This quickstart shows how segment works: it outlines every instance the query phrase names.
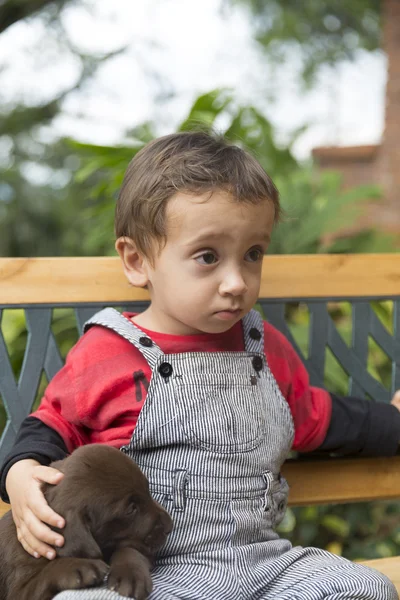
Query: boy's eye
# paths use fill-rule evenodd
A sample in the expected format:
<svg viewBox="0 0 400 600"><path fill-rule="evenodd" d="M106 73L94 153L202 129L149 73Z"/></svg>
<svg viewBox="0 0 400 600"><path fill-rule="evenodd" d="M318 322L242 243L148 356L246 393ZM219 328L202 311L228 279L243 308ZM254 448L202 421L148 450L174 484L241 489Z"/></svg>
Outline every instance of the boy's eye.
<svg viewBox="0 0 400 600"><path fill-rule="evenodd" d="M262 258L263 254L262 250L258 248L254 248L250 250L249 250L246 255L246 259L250 262L256 262L260 260Z"/></svg>
<svg viewBox="0 0 400 600"><path fill-rule="evenodd" d="M211 265L217 262L218 259L214 253L209 251L210 252L205 252L202 254L196 257L195 260L201 264L206 265Z"/></svg>

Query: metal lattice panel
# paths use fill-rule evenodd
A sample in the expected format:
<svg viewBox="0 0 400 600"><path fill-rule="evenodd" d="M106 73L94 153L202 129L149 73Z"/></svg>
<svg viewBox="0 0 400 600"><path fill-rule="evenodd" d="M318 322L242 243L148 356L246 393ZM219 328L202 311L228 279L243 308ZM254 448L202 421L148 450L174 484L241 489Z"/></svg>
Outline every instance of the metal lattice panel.
<svg viewBox="0 0 400 600"><path fill-rule="evenodd" d="M304 356L292 334L289 325L285 319L286 301L261 301L260 303L267 319L288 338L301 357L309 373L312 385L323 386L327 352L328 348L349 376L349 385L348 394L360 397L369 397L377 401L389 402L395 389L400 389L400 342L398 328L400 313L400 301L393 298L393 336L385 327L375 313L369 301L356 299L352 300L352 340L350 346L345 342L328 311L328 300L301 300L307 306L310 313L308 355ZM6 413L6 422L0 440L0 464L10 450L22 421L31 411L43 372L49 381L63 365L62 355L52 328L53 306L23 307L28 332L21 371L18 380L14 374L9 354L2 330L0 327L0 394ZM387 356L391 364L392 372L391 390L387 389L367 371L369 337L373 339ZM62 305L74 309L75 325L80 335L84 322L104 306L100 304L86 304L78 306ZM143 310L148 303L137 302L123 308L136 312ZM3 310L8 306L0 306L0 324L2 325Z"/></svg>
<svg viewBox="0 0 400 600"><path fill-rule="evenodd" d="M310 315L308 356L305 357L295 340L285 319L285 304L280 302L261 302L264 313L269 322L282 332L296 349L303 361L310 376L311 385L323 387L327 350L329 349L343 369L349 376L349 385L348 394L362 398L369 397L376 401L389 403L395 390L400 388L400 346L399 331L400 301L393 298L393 336L386 328L377 316L370 303L364 300L351 300L352 310L352 340L350 346L344 341L328 311L328 302L324 300L320 301L310 300L301 302L307 305ZM372 338L387 356L391 363L392 375L391 388L387 389L368 372L367 367L369 338Z"/></svg>

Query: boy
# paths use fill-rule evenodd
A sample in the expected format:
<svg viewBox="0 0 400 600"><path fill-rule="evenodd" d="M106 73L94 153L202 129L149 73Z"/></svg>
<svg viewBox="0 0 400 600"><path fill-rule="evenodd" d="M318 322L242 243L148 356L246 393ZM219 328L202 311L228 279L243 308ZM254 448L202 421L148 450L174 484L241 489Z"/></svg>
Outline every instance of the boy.
<svg viewBox="0 0 400 600"><path fill-rule="evenodd" d="M112 309L103 310L88 322L85 334L70 353L65 366L49 385L39 409L24 422L14 448L4 464L1 479L2 498L9 498L21 543L30 554L54 557L53 546L62 545L64 539L45 524L62 527L64 521L46 505L38 487L41 481L57 483L62 475L45 466L83 444L98 442L116 446L133 458L149 478L152 495L172 514L174 529L158 557L153 574L153 600L273 599L278 600L397 600L395 587L381 574L318 549L293 547L274 532L285 512L288 487L279 470L291 449L395 455L400 439L400 416L397 397L391 406L335 397L320 389L310 387L304 367L285 338L252 310L259 294L262 260L279 214L278 191L256 160L244 151L202 132L173 134L154 141L139 152L128 167L116 208L116 247L129 283L150 289L151 304L142 314L120 314ZM94 600L122 598L111 591L95 590L59 593L57 600Z"/></svg>

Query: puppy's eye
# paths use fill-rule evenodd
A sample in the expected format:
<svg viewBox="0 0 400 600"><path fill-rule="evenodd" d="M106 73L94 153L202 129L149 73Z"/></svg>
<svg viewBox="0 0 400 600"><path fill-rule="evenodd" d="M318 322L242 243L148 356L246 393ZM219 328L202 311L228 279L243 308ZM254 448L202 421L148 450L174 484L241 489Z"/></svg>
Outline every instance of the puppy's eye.
<svg viewBox="0 0 400 600"><path fill-rule="evenodd" d="M136 504L134 502L130 502L128 505L126 510L126 514L131 515L135 514L137 512L138 508Z"/></svg>

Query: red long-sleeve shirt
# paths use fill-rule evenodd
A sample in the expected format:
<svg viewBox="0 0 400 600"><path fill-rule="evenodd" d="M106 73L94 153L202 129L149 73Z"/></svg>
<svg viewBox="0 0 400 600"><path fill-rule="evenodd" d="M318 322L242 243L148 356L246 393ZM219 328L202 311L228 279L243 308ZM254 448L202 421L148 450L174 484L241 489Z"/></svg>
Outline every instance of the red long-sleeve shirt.
<svg viewBox="0 0 400 600"><path fill-rule="evenodd" d="M104 443L117 447L129 443L145 400L151 373L150 367L144 357L131 343L112 331L95 325L81 338L70 352L65 365L49 384L38 410L31 414L59 433L69 451L88 443ZM301 451L310 451L320 446L324 439L330 422L331 412L331 396L325 390L310 386L307 371L287 339L269 323L264 323L264 350L267 362L292 413L295 429L293 449ZM220 334L202 334L186 336L163 334L142 329L167 354L201 351L244 351L243 324L239 322L227 332ZM135 317L133 313L124 313L127 318Z"/></svg>

